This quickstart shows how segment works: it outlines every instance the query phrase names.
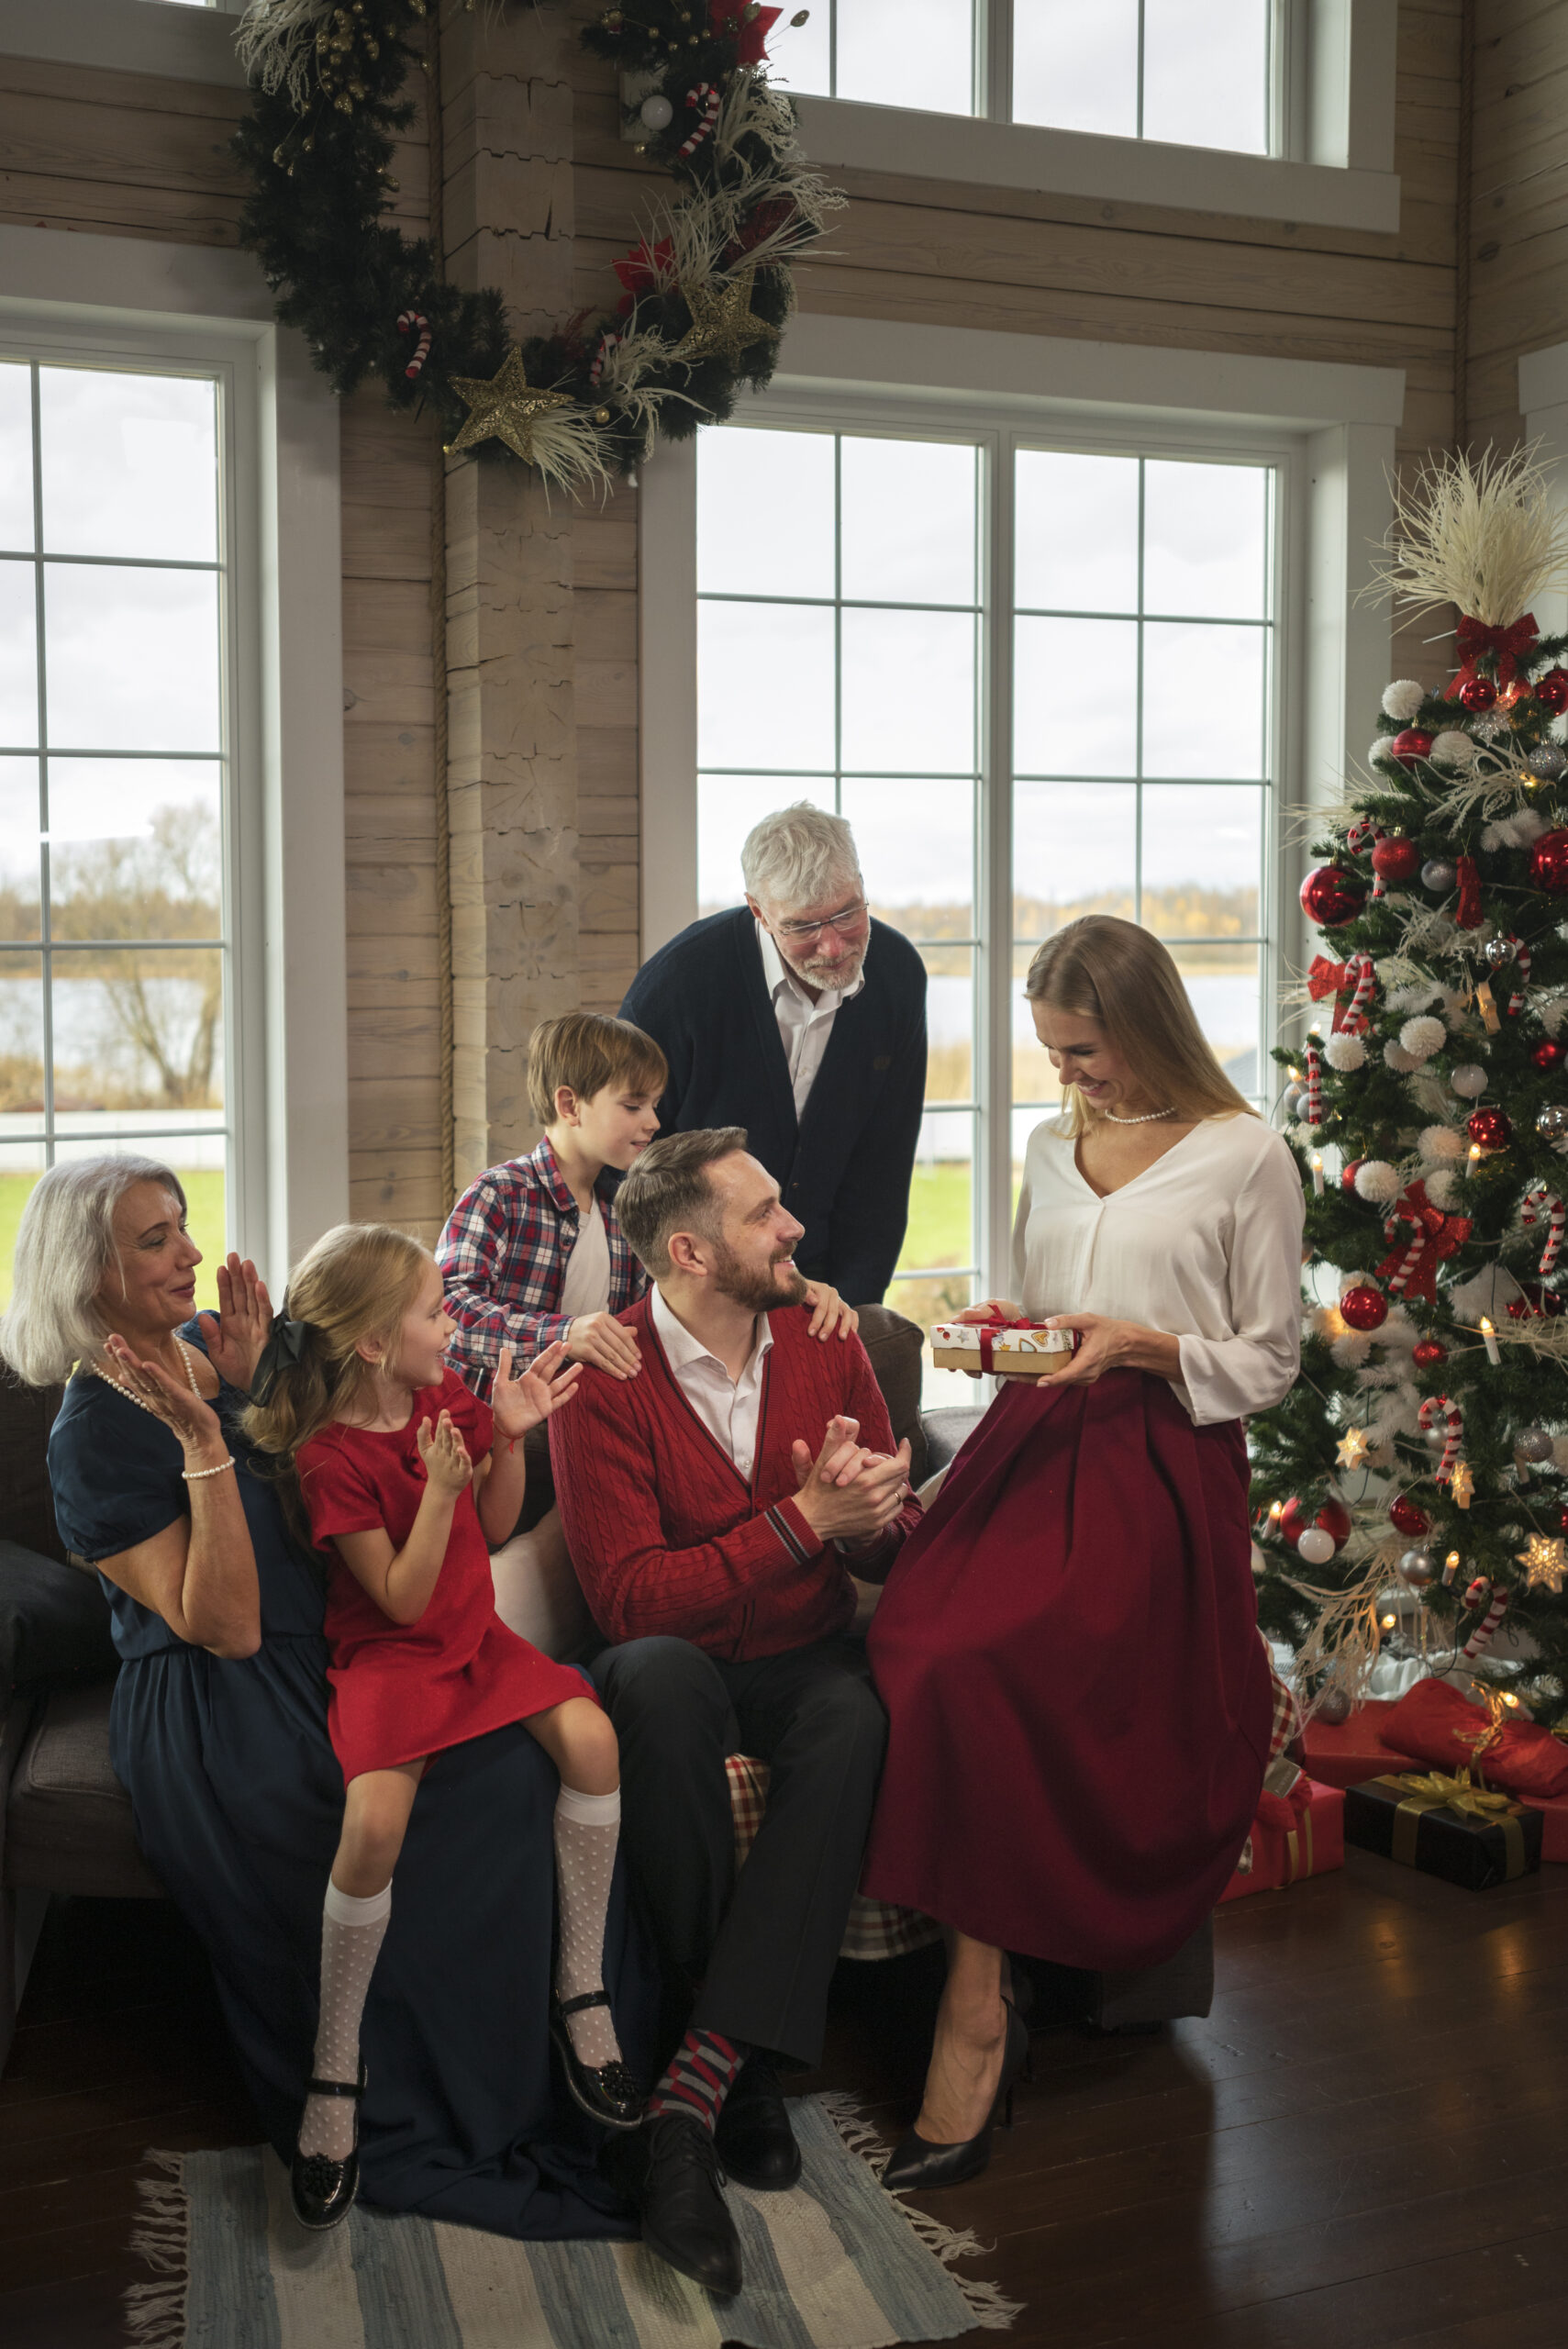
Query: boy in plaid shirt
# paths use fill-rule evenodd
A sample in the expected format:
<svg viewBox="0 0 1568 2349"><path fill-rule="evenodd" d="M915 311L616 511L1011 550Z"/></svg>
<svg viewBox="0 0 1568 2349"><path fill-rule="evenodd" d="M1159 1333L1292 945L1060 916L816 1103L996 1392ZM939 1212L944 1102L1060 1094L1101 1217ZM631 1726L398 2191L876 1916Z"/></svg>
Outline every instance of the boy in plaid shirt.
<svg viewBox="0 0 1568 2349"><path fill-rule="evenodd" d="M543 1022L529 1040L529 1105L546 1131L534 1152L485 1171L455 1205L435 1251L444 1276L447 1309L458 1326L449 1355L469 1386L484 1395L502 1347L510 1345L521 1364L559 1340L573 1361L592 1364L621 1381L637 1375L640 1362L636 1341L616 1317L647 1290L647 1276L623 1238L612 1202L620 1178L658 1130L657 1105L668 1078L660 1046L631 1024L603 1015L576 1013Z"/></svg>

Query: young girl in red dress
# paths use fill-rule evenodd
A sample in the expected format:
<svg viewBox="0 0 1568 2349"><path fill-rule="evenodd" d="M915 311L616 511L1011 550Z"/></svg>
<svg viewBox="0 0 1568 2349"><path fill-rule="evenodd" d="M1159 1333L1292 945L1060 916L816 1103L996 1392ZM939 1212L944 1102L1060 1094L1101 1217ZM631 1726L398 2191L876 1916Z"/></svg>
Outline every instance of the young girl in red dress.
<svg viewBox="0 0 1568 2349"><path fill-rule="evenodd" d="M421 1776L434 1753L520 1720L555 1762L562 1782L555 1820L560 1943L551 2024L574 2100L609 2127L636 2127L641 2098L623 2063L601 1976L605 1924L619 1831L619 1757L613 1728L581 1674L550 1660L506 1628L495 1613L488 1548L511 1535L525 1496L524 1433L570 1401L579 1373L553 1345L517 1378L504 1351L488 1405L469 1391L443 1359L452 1330L435 1260L410 1237L384 1225L338 1226L312 1248L289 1282L289 1297L254 1383L247 1429L256 1442L292 1470L315 1545L331 1558L325 1624L330 1653L329 1732L346 1780L345 1819L324 1902L319 2028L292 2176L295 2211L306 2226L331 2226L346 2216L357 2191L360 2019L391 1909L391 1883Z"/></svg>

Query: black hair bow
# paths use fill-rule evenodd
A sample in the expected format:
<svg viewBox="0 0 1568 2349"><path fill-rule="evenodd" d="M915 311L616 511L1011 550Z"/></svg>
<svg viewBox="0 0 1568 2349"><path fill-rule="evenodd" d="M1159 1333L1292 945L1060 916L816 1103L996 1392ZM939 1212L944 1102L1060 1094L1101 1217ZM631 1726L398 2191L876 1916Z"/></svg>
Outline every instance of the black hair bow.
<svg viewBox="0 0 1568 2349"><path fill-rule="evenodd" d="M286 1298L260 1353L252 1375L250 1393L252 1405L266 1405L282 1371L301 1363L311 1326L302 1320L286 1319Z"/></svg>

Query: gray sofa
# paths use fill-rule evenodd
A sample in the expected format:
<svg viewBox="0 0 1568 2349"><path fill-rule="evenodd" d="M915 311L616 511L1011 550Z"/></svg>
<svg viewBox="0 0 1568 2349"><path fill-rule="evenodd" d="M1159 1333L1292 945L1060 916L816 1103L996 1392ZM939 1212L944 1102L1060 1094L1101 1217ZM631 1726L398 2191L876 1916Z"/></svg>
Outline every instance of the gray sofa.
<svg viewBox="0 0 1568 2349"><path fill-rule="evenodd" d="M20 1387L0 1371L0 2069L9 2050L18 1993L18 1957L49 1895L162 1898L163 1894L136 1843L129 1800L109 1765L107 1717L117 1664L98 1578L68 1559L55 1527L44 1453L59 1394ZM908 1435L917 1483L947 1464L975 1420L976 1410L920 1410L921 1337L917 1326L885 1308L865 1308L861 1328L898 1438ZM1207 2012L1212 1995L1212 1940L1207 1927L1166 1966L1138 1976L1087 1976L1071 1986L1073 2005L1091 2025L1108 2030L1144 2030L1173 2016ZM530 1520L548 1507L548 1452L530 1458Z"/></svg>

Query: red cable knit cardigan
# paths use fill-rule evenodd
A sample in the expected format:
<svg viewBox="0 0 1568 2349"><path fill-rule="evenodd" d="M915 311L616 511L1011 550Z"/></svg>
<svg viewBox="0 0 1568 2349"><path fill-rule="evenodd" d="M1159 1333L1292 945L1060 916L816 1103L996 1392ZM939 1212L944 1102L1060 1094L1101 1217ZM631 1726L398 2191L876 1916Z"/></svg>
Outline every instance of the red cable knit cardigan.
<svg viewBox="0 0 1568 2349"><path fill-rule="evenodd" d="M571 1555L595 1621L611 1642L673 1633L730 1662L783 1653L841 1631L852 1619L856 1596L838 1550L821 1542L797 1508L791 1442L798 1436L818 1453L828 1419L840 1412L859 1419L862 1443L880 1452L895 1449L886 1407L860 1339L812 1340L804 1308L770 1313L773 1341L765 1364L752 1482L749 1486L681 1394L655 1330L646 1297L617 1317L636 1334L644 1367L627 1384L588 1366L570 1404L549 1422L553 1477ZM878 1549L855 1564L863 1579L880 1579L921 1510L912 1495Z"/></svg>

